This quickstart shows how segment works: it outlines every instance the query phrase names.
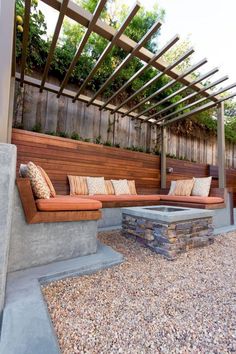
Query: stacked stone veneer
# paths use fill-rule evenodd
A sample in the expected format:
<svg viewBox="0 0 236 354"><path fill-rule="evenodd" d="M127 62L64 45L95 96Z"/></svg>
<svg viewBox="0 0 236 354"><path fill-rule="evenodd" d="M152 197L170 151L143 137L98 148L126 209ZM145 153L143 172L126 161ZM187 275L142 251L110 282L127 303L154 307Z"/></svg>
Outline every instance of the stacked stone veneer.
<svg viewBox="0 0 236 354"><path fill-rule="evenodd" d="M170 260L175 259L177 255L188 250L193 248L206 246L213 242L213 234L212 217L184 221L169 223L158 222L158 221L130 215L123 213L122 220L122 231L125 236L135 237L136 240L147 246L157 253L161 254Z"/></svg>

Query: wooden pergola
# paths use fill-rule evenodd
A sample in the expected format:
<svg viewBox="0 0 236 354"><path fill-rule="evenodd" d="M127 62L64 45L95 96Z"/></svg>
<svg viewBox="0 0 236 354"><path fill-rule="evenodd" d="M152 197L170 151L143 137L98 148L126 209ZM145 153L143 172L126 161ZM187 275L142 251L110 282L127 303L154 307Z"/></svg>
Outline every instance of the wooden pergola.
<svg viewBox="0 0 236 354"><path fill-rule="evenodd" d="M128 116L146 123L160 126L162 130L161 175L161 186L166 188L166 150L167 146L166 133L166 127L173 122L190 117L198 113L213 107L218 106L218 147L219 187L225 187L224 106L223 101L234 97L236 93L231 93L226 96L221 95L236 86L236 83L227 86L215 92L209 91L227 79L227 75L207 85L200 83L220 70L217 67L194 79L191 74L208 61L204 58L181 73L175 68L194 52L192 48L188 50L176 60L169 64L164 61L163 55L177 43L180 36L176 35L154 54L144 47L150 39L163 25L157 21L137 43L123 33L140 8L140 4L136 2L131 8L120 28L116 30L101 20L99 18L107 0L99 0L93 13L88 12L70 0L41 0L58 12L58 18L49 51L45 67L40 80L25 74L28 44L31 0L25 0L24 28L20 71L16 73L14 44L15 46L14 23L14 0L3 1L0 13L0 26L4 35L0 42L0 69L1 73L0 96L0 120L1 124L0 141L5 142L10 142L13 110L14 80L20 81L20 85L29 84L39 88L39 95L44 89L56 93L58 98L63 95L71 98L73 102L79 100L85 102L88 106L92 104L98 106L100 110L108 110L113 114L117 112L123 116ZM54 85L47 81L50 67L65 16L75 21L86 28L73 60L68 68L60 86ZM79 61L85 46L92 32L96 33L109 41L96 63L77 91L72 91L66 87L76 65ZM118 65L110 76L91 97L84 93L87 85L94 76L114 46L118 46L128 53L125 59ZM129 64L132 58L136 58L142 62L142 67L121 86L112 96L105 100L101 98L104 91L119 74L124 67ZM110 103L147 69L151 67L157 70L157 74L142 87L121 103L117 105ZM146 90L166 74L171 80L162 87L130 108L133 98ZM194 91L177 102L158 110L159 106L179 94L190 89ZM158 95L177 83L183 84L181 88L157 102ZM172 112L173 108L186 101L186 105L176 111ZM142 110L142 106L149 101L149 107ZM154 108L158 111L154 114L149 114Z"/></svg>

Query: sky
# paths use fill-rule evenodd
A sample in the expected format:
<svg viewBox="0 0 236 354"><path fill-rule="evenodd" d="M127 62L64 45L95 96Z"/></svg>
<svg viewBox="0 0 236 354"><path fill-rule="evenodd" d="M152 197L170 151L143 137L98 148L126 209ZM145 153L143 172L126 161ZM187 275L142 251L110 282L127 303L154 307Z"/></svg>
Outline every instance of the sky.
<svg viewBox="0 0 236 354"><path fill-rule="evenodd" d="M158 42L162 45L176 34L180 35L181 40L189 39L195 50L196 54L192 55L193 63L206 57L209 61L199 71L204 73L216 66L220 69L219 73L212 77L215 80L225 75L229 75L230 79L223 84L226 85L236 82L236 47L235 43L236 29L236 23L235 19L236 9L236 0L178 0L140 0L141 4L148 9L152 9L156 1L161 8L165 9L165 20L161 28L161 35ZM46 17L49 33L53 32L57 20L58 12L50 8L40 1L39 5ZM128 1L131 7L135 1ZM122 1L127 3L127 0L120 0Z"/></svg>

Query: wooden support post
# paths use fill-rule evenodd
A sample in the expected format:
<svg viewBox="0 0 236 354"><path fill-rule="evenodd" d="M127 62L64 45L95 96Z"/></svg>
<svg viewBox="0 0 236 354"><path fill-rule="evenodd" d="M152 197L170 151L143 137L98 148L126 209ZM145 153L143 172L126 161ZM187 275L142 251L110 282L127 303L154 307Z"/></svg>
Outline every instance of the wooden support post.
<svg viewBox="0 0 236 354"><path fill-rule="evenodd" d="M9 125L11 132L11 127L9 123L12 119L11 115L13 111L12 82L11 78L12 66L12 58L13 40L14 20L15 0L9 0L7 1L1 1L0 12L0 32L5 35L1 35L0 46L0 78L1 76L0 85L0 142L5 143L10 142L9 139L10 135L9 129Z"/></svg>
<svg viewBox="0 0 236 354"><path fill-rule="evenodd" d="M217 141L218 161L218 172L219 178L218 182L219 184L219 188L225 188L226 183L225 182L225 143L224 122L224 102L221 102L218 107L217 132Z"/></svg>
<svg viewBox="0 0 236 354"><path fill-rule="evenodd" d="M161 188L166 188L166 156L167 144L167 140L166 127L163 126L162 129L162 135L161 152Z"/></svg>

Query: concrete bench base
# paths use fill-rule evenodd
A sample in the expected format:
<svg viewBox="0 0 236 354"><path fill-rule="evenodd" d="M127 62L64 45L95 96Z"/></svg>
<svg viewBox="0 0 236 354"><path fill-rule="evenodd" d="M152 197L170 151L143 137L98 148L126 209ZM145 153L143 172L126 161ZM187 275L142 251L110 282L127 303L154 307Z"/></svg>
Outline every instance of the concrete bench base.
<svg viewBox="0 0 236 354"><path fill-rule="evenodd" d="M9 253L9 258L8 271L14 271L50 263L53 262L87 255L95 253L97 250L97 220L66 222L33 224L31 225L26 223L25 218L17 188L15 189L13 215L12 222L11 237Z"/></svg>

